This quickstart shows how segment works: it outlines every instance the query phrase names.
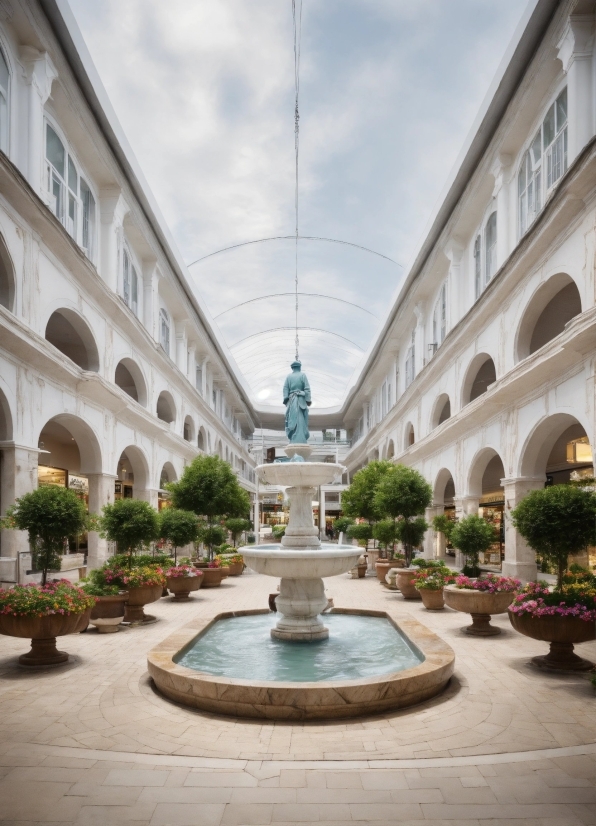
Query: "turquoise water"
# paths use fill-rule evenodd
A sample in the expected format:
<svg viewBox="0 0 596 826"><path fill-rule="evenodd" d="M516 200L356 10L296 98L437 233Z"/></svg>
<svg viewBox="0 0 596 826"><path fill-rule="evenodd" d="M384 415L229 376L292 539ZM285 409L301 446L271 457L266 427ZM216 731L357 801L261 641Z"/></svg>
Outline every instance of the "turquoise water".
<svg viewBox="0 0 596 826"><path fill-rule="evenodd" d="M325 615L322 620L329 629L329 639L315 642L290 642L271 639L270 632L279 617L275 614L261 614L222 619L218 621L175 659L178 664L207 674L254 681L297 682L312 682L368 678L417 667L425 658L386 618L338 614Z"/></svg>

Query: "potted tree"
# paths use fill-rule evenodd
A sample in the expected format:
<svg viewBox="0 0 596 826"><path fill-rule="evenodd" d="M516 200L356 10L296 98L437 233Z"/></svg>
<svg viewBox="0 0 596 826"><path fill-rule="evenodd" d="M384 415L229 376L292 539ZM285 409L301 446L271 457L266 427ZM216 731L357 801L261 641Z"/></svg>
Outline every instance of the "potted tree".
<svg viewBox="0 0 596 826"><path fill-rule="evenodd" d="M364 523L352 523L347 530L347 535L350 540L356 540L358 545L363 549L363 553L357 562L358 578L365 578L367 567L367 558L366 551L368 543L372 535L372 528L370 524Z"/></svg>
<svg viewBox="0 0 596 826"><path fill-rule="evenodd" d="M530 583L514 601L509 611L509 618L515 630L534 639L550 642L550 652L546 655L534 657L531 661L540 668L566 672L589 670L594 664L574 654L574 645L595 639L596 604L593 587L587 588L580 583L564 581L569 555L575 554L594 542L594 525L596 514L596 498L591 491L569 485L558 485L530 492L512 512L513 524L540 558L554 565L557 571L557 587L552 591L543 583Z"/></svg>
<svg viewBox="0 0 596 826"><path fill-rule="evenodd" d="M333 537L339 541L339 539L342 534L346 535L349 527L354 523L354 519L346 516L342 516L335 519L333 523Z"/></svg>
<svg viewBox="0 0 596 826"><path fill-rule="evenodd" d="M158 535L160 539L169 543L173 549L174 555L174 564L177 565L177 552L179 547L183 547L195 542L198 538L199 525L197 517L193 512L186 511L171 507L168 507L163 509L159 515L159 526Z"/></svg>
<svg viewBox="0 0 596 826"><path fill-rule="evenodd" d="M464 575L457 576L454 585L445 585L444 590L444 596L446 605L455 610L471 614L472 618L472 625L465 628L465 633L470 635L483 637L494 636L501 634L501 629L489 623L492 615L506 612L521 584L519 579L492 574L482 579L471 579Z"/></svg>
<svg viewBox="0 0 596 826"><path fill-rule="evenodd" d="M386 519L378 522L374 525L372 530L373 538L377 540L380 546L385 552L385 558L379 558L376 563L376 574L379 581L384 582L387 574L394 565L392 560L393 552L393 546L397 536L396 524L394 520Z"/></svg>
<svg viewBox="0 0 596 826"><path fill-rule="evenodd" d="M465 558L465 564L462 570L463 575L470 577L478 577L481 573L479 565L479 554L487 551L495 540L495 532L493 526L475 513L464 518L454 525L451 530L450 539L453 546L461 551Z"/></svg>
<svg viewBox="0 0 596 826"><path fill-rule="evenodd" d="M388 461L374 461L369 463L355 474L350 485L342 494L341 498L343 511L346 516L353 519L357 518L367 521L372 530L372 526L386 515L378 506L375 497L380 482L393 467L392 463ZM375 563L378 553L375 549L368 552L370 563Z"/></svg>
<svg viewBox="0 0 596 826"><path fill-rule="evenodd" d="M252 525L251 521L245 518L237 517L231 517L226 520L225 525L231 535L233 546L236 549L241 535L250 530ZM245 566L243 557L240 553L236 552L228 556L229 572L229 576L239 576L243 573Z"/></svg>
<svg viewBox="0 0 596 826"><path fill-rule="evenodd" d="M414 586L419 591L424 607L428 610L443 610L445 605L443 591L445 586L454 583L456 579L455 574L442 563L429 566L419 567L418 573L414 576Z"/></svg>
<svg viewBox="0 0 596 826"><path fill-rule="evenodd" d="M41 571L41 585L18 585L6 591L0 591L0 634L31 639L31 651L18 658L21 664L29 666L56 665L68 661L68 654L57 650L56 637L79 632L87 627L95 598L65 580L48 582L48 571L60 569L60 555L69 537L83 532L87 525L87 517L83 503L74 491L56 486L44 486L23 496L8 510L3 527L27 530L35 567Z"/></svg>
<svg viewBox="0 0 596 826"><path fill-rule="evenodd" d="M421 599L420 592L415 588L414 579L419 568L414 564L413 551L421 545L428 525L422 516L414 519L400 520L397 524L397 532L404 548L405 558L410 557L410 565L398 570L396 574L396 584L405 599Z"/></svg>
<svg viewBox="0 0 596 826"><path fill-rule="evenodd" d="M115 584L128 591L129 596L126 606L124 621L136 624L146 623L155 619L144 614L144 605L154 602L162 596L165 579L162 569L155 565L134 566L133 559L135 552L145 545L157 538L159 526L158 514L146 501L133 499L122 499L103 507L101 522L102 533L108 540L116 542L120 553L123 554L124 565L119 565L119 560L108 562L104 568L106 572L106 581Z"/></svg>
<svg viewBox="0 0 596 826"><path fill-rule="evenodd" d="M203 571L203 587L207 588L214 587L219 587L224 577L223 567L220 559L214 558L213 553L214 548L220 546L225 539L226 532L221 526L204 524L199 529L199 539L207 549L208 553L208 557L201 560L194 565Z"/></svg>

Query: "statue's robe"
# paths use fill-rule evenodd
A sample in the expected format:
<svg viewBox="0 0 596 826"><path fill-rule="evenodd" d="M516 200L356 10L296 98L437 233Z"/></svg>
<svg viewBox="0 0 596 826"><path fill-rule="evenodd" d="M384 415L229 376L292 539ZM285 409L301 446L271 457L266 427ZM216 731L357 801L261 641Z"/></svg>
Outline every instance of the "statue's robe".
<svg viewBox="0 0 596 826"><path fill-rule="evenodd" d="M311 401L311 392L308 380L304 373L297 371L288 375L284 383L283 396L283 401L286 406L285 429L290 443L306 444L309 438L308 421L308 405Z"/></svg>

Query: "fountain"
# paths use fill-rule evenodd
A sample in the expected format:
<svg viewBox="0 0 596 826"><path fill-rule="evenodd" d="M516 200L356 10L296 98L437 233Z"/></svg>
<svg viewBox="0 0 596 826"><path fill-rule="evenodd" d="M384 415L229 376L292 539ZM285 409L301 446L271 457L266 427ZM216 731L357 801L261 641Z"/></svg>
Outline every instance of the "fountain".
<svg viewBox="0 0 596 826"><path fill-rule="evenodd" d="M397 619L392 610L382 611L335 609L329 618L333 639L320 617L328 603L322 579L343 574L355 566L361 552L356 546L321 543L313 520L312 503L317 487L333 483L344 470L342 464L308 461L313 449L307 444L310 387L296 360L283 388L286 409L287 461L257 466L256 472L263 483L286 487L290 503L289 521L281 543L241 547L245 562L251 570L279 579L279 591L275 603L279 618L274 627L268 609L221 614L208 621L197 619L149 653L148 670L161 693L178 702L206 710L237 716L302 720L347 717L412 705L440 693L454 671L454 654L450 647L414 619Z"/></svg>

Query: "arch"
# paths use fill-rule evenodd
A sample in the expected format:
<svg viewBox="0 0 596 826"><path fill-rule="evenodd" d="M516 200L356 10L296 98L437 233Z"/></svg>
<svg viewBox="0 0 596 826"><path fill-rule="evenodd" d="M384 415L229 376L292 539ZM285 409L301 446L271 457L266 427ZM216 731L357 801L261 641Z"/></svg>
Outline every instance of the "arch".
<svg viewBox="0 0 596 826"><path fill-rule="evenodd" d="M469 495L474 496L481 497L483 493L492 492L486 488L498 478L498 483L495 487L501 487L501 480L505 474L503 463L498 451L491 447L484 447L476 453L470 465L467 490Z"/></svg>
<svg viewBox="0 0 596 826"><path fill-rule="evenodd" d="M46 340L83 370L97 372L100 365L99 355L95 340L87 321L79 314L71 309L61 308L52 313L46 325L45 334Z"/></svg>
<svg viewBox="0 0 596 826"><path fill-rule="evenodd" d="M0 441L9 441L13 439L13 419L8 400L4 393L0 389Z"/></svg>
<svg viewBox="0 0 596 826"><path fill-rule="evenodd" d="M116 471L118 478L122 478L122 481L130 481L129 473L132 473L133 497L140 498L139 493L146 490L149 486L150 473L148 460L143 450L139 447L135 445L127 445L121 452ZM124 470L126 477L120 472ZM126 461L127 465L122 464Z"/></svg>
<svg viewBox="0 0 596 826"><path fill-rule="evenodd" d="M207 448L207 435L204 427L202 425L198 431L197 442L198 449L204 452Z"/></svg>
<svg viewBox="0 0 596 826"><path fill-rule="evenodd" d="M462 388L462 406L466 405L480 396L485 393L489 386L496 381L496 371L494 362L492 358L489 354L483 352L478 354L473 358L468 367Z"/></svg>
<svg viewBox="0 0 596 826"><path fill-rule="evenodd" d="M555 413L540 420L533 429L524 443L520 455L519 475L534 478L546 478L547 467L553 451L562 438L569 436L571 440L589 432L584 423L574 416L567 413ZM572 462L567 462L566 456L561 464L568 465L568 469L572 470Z"/></svg>
<svg viewBox="0 0 596 826"><path fill-rule="evenodd" d="M177 474L175 469L173 465L170 461L166 461L162 467L160 474L159 483L159 488L163 490L164 484L173 482L177 481Z"/></svg>
<svg viewBox="0 0 596 826"><path fill-rule="evenodd" d="M49 452L41 454L38 461L42 463L46 462L52 467L64 468L73 472L79 471L84 474L102 473L102 461L100 444L96 434L87 422L72 414L59 414L48 420L39 432L38 445L44 444L42 449ZM69 466L63 462L68 462L75 466ZM72 451L74 446L76 454ZM74 440L75 446L71 445Z"/></svg>
<svg viewBox="0 0 596 826"><path fill-rule="evenodd" d="M515 362L520 361L535 352L564 331L566 325L573 318L582 312L581 296L575 282L567 273L557 273L537 288L527 305L518 328L515 343Z"/></svg>
<svg viewBox="0 0 596 826"><path fill-rule="evenodd" d="M222 460L224 455L223 451L223 447L222 442L220 439L217 443L216 448L216 453Z"/></svg>
<svg viewBox="0 0 596 826"><path fill-rule="evenodd" d="M15 276L14 266L3 236L0 233L0 305L4 306L7 310L14 313L15 285L16 281Z"/></svg>
<svg viewBox="0 0 596 826"><path fill-rule="evenodd" d="M394 458L395 454L395 447L393 439L389 439L389 441L387 447L386 458L389 460Z"/></svg>
<svg viewBox="0 0 596 826"><path fill-rule="evenodd" d="M404 434L404 450L406 450L410 447L415 444L415 433L413 425L411 422L408 422L405 427Z"/></svg>
<svg viewBox="0 0 596 826"><path fill-rule="evenodd" d="M449 394L441 393L435 402L431 417L431 430L433 430L445 421L451 417L451 406Z"/></svg>
<svg viewBox="0 0 596 826"><path fill-rule="evenodd" d="M433 488L433 503L436 505L444 505L447 500L451 500L450 505L455 495L455 485L452 473L446 468L441 468L436 478Z"/></svg>
<svg viewBox="0 0 596 826"><path fill-rule="evenodd" d="M176 421L176 409L173 397L168 391L162 391L159 395L156 406L156 414L159 419L169 424Z"/></svg>
<svg viewBox="0 0 596 826"><path fill-rule="evenodd" d="M127 357L120 360L116 368L114 382L119 387L133 399L144 407L147 407L147 394L146 383L142 371L136 362Z"/></svg>
<svg viewBox="0 0 596 826"><path fill-rule="evenodd" d="M195 436L195 427L194 422L191 416L187 415L185 418L183 428L183 436L186 442L194 442Z"/></svg>

